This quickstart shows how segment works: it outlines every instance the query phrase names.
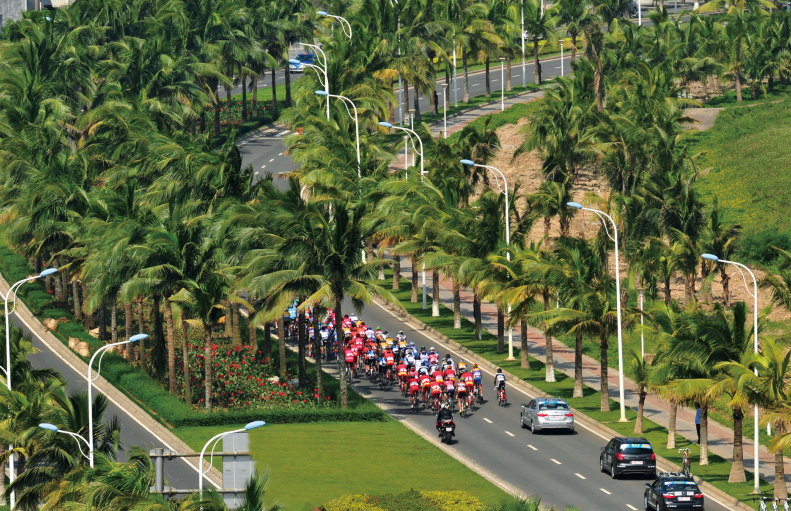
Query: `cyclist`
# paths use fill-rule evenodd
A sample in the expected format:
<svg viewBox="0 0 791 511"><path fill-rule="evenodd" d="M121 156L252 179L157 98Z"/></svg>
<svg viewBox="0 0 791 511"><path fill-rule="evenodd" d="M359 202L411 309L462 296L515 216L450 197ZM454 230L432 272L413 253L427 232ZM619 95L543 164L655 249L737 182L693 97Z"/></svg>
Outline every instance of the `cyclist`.
<svg viewBox="0 0 791 511"><path fill-rule="evenodd" d="M356 325L359 320L359 317L354 313L353 313L349 316L350 322L351 320L352 325Z"/></svg>
<svg viewBox="0 0 791 511"><path fill-rule="evenodd" d="M344 350L344 355L347 371L352 372L356 377L356 358L357 354L356 350L352 349L351 347L347 346Z"/></svg>
<svg viewBox="0 0 791 511"><path fill-rule="evenodd" d="M417 375L411 375L408 381L409 389L409 394L415 405L419 402L419 396L420 384Z"/></svg>
<svg viewBox="0 0 791 511"><path fill-rule="evenodd" d="M445 392L447 396L447 403L451 403L455 396L456 388L455 379L451 380L452 379L448 379L444 381L445 385Z"/></svg>
<svg viewBox="0 0 791 511"><path fill-rule="evenodd" d="M408 368L403 362L399 362L396 368L397 377L399 382L399 386L401 387L402 391L406 391L406 387L408 372Z"/></svg>
<svg viewBox="0 0 791 511"><path fill-rule="evenodd" d="M399 330L398 334L396 335L396 339L398 342L405 341L406 341L406 337L403 331L404 330Z"/></svg>
<svg viewBox="0 0 791 511"><path fill-rule="evenodd" d="M424 375L429 375L429 369L426 362L423 362L419 367L417 372L421 375L426 374Z"/></svg>
<svg viewBox="0 0 791 511"><path fill-rule="evenodd" d="M444 381L444 374L442 371L437 368L435 368L435 370L431 372L431 374L432 378L436 381Z"/></svg>
<svg viewBox="0 0 791 511"><path fill-rule="evenodd" d="M462 360L458 365L458 370L459 374L460 374L466 371L467 367L466 368L466 363Z"/></svg>
<svg viewBox="0 0 791 511"><path fill-rule="evenodd" d="M365 334L366 338L370 340L374 340L375 338L375 333L373 329L371 327L367 327Z"/></svg>
<svg viewBox="0 0 791 511"><path fill-rule="evenodd" d="M442 394L445 389L444 385L442 381L435 381L430 382L430 389L432 401L432 407L436 409L437 405L441 399Z"/></svg>
<svg viewBox="0 0 791 511"><path fill-rule="evenodd" d="M432 381L428 374L419 374L419 380L421 388L423 395L423 400L426 405L428 404L429 391Z"/></svg>
<svg viewBox="0 0 791 511"><path fill-rule="evenodd" d="M476 363L473 364L472 373L475 387L477 387L479 394L482 399L482 372Z"/></svg>
<svg viewBox="0 0 791 511"><path fill-rule="evenodd" d="M382 338L384 333L380 326L377 326L375 330L375 337L378 339Z"/></svg>
<svg viewBox="0 0 791 511"><path fill-rule="evenodd" d="M499 390L505 391L505 376L502 372L502 368L498 368L494 380L494 384L495 388L498 392L499 397Z"/></svg>
<svg viewBox="0 0 791 511"><path fill-rule="evenodd" d="M406 352L405 357L404 357L407 364L408 365L414 367L416 362L416 359L411 348L407 348Z"/></svg>
<svg viewBox="0 0 791 511"><path fill-rule="evenodd" d="M376 364L376 352L373 348L369 346L365 353L366 359L366 373L370 375L374 375Z"/></svg>
<svg viewBox="0 0 791 511"><path fill-rule="evenodd" d="M464 381L460 380L459 384L456 390L456 395L458 402L458 408L461 412L466 401L467 395L467 388Z"/></svg>
<svg viewBox="0 0 791 511"><path fill-rule="evenodd" d="M445 367L445 371L444 369L443 376L447 379L451 379L455 381L456 377L456 372L452 365L451 367L450 365Z"/></svg>
<svg viewBox="0 0 791 511"><path fill-rule="evenodd" d="M450 366L453 367L455 365L453 360L449 354L447 354L445 358L445 363Z"/></svg>
<svg viewBox="0 0 791 511"><path fill-rule="evenodd" d="M472 373L466 370L461 373L460 377L459 388L460 391L463 385L466 389L468 401L472 400L473 393L475 385L476 385L474 377Z"/></svg>
<svg viewBox="0 0 791 511"><path fill-rule="evenodd" d="M351 328L352 322L348 315L344 315L344 317L342 320L342 327L345 328Z"/></svg>
<svg viewBox="0 0 791 511"><path fill-rule="evenodd" d="M427 366L429 361L428 353L425 348L426 347L421 347L420 351L420 355L419 355L421 362L425 362Z"/></svg>
<svg viewBox="0 0 791 511"><path fill-rule="evenodd" d="M378 367L379 379L381 383L385 383L385 376L387 368L387 362L383 353L378 360Z"/></svg>
<svg viewBox="0 0 791 511"><path fill-rule="evenodd" d="M385 349L384 354L387 369L390 373L392 378L392 372L395 367L395 358L394 354L391 350Z"/></svg>
<svg viewBox="0 0 791 511"><path fill-rule="evenodd" d="M435 348L431 346L428 356L430 365L433 365L438 364L439 359L439 355L436 352Z"/></svg>

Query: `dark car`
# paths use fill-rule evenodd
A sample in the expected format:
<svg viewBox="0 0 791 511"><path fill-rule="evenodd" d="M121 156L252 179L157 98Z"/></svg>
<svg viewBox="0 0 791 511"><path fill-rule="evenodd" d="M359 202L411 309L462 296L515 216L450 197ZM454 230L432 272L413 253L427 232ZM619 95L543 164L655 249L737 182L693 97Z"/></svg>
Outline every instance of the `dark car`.
<svg viewBox="0 0 791 511"><path fill-rule="evenodd" d="M600 471L609 472L613 479L623 474L641 473L656 477L656 458L651 445L646 438L615 437L602 449L600 456Z"/></svg>
<svg viewBox="0 0 791 511"><path fill-rule="evenodd" d="M670 509L691 510L704 510L704 496L691 476L680 473L664 473L652 484L645 484L644 505L646 510L652 509L663 511Z"/></svg>

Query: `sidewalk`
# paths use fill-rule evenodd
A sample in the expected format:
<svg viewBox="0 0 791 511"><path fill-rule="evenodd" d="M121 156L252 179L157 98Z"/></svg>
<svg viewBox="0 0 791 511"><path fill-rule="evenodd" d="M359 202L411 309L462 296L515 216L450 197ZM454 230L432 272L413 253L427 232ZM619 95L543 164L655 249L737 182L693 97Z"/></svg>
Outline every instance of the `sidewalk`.
<svg viewBox="0 0 791 511"><path fill-rule="evenodd" d="M466 111L461 112L448 119L447 135L449 136L461 130L470 123L476 119L483 116L495 113L499 113L502 111L501 100L493 95L492 99L493 103L488 104ZM504 104L505 110L516 104L529 102L543 97L543 91L532 91L509 97L505 99ZM438 137L444 135L444 121L440 120L430 125L432 136ZM405 165L405 155L401 151L397 159L391 163L391 168L398 169L403 169ZM410 161L414 156L414 151L410 151Z"/></svg>
<svg viewBox="0 0 791 511"><path fill-rule="evenodd" d="M710 452L732 462L732 448L733 430L709 419L708 424L708 444ZM644 416L667 429L669 422L669 404L650 393L644 404ZM554 369L574 378L574 350L553 338ZM694 409L678 408L676 422L677 434L693 441L697 439ZM583 382L596 390L600 387L600 377L599 362L591 357L583 356ZM531 356L542 362L546 362L544 334L539 330L528 326L529 348ZM774 455L762 444L759 448L760 458L759 476L768 483L774 483ZM491 303L482 302L482 320L483 328L496 336L497 332L497 310ZM626 405L636 410L638 405L637 387L630 379L624 378ZM469 320L473 322L472 294L463 288L461 292L461 314ZM440 286L440 302L452 311L452 286L449 280L443 280ZM619 401L619 381L617 369L610 368L608 374L610 398ZM753 443L751 438L743 437L745 468L751 472L753 467ZM401 257L401 271L404 278L411 279L411 263L407 258ZM785 459L785 477L787 484L791 482L791 461ZM521 342L519 328L513 331L513 343L517 350ZM427 285L429 308L431 299L431 284L429 275ZM747 478L751 481L752 474L748 473Z"/></svg>

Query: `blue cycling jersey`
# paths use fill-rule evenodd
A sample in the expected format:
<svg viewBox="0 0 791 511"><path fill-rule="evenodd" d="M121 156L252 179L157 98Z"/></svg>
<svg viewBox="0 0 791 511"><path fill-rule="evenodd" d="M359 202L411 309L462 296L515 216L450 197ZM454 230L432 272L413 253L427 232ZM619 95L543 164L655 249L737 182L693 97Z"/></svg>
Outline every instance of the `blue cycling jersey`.
<svg viewBox="0 0 791 511"><path fill-rule="evenodd" d="M482 377L482 371L479 369L474 369L472 372L474 379L477 383L481 383Z"/></svg>

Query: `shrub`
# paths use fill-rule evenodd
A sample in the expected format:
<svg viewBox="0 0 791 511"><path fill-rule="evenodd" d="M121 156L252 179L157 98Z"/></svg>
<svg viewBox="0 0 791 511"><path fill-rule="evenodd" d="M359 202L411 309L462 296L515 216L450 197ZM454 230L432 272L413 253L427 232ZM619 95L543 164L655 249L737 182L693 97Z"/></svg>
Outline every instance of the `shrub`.
<svg viewBox="0 0 791 511"><path fill-rule="evenodd" d="M443 492L420 492L412 490L397 495L389 494L380 496L360 495L345 495L329 502L322 507L326 511L412 511L416 510L451 511L483 511L487 508L476 498L464 492L459 491Z"/></svg>
<svg viewBox="0 0 791 511"><path fill-rule="evenodd" d="M441 511L481 511L486 508L478 499L462 491L455 491L445 492L433 491L431 492L420 492L425 501L431 504Z"/></svg>
<svg viewBox="0 0 791 511"><path fill-rule="evenodd" d="M324 511L385 511L372 502L377 498L364 495L345 495L332 500L323 506Z"/></svg>
<svg viewBox="0 0 791 511"><path fill-rule="evenodd" d="M741 244L740 253L742 259L751 262L766 265L771 264L777 257L777 251L771 247L776 247L785 250L791 250L791 238L787 234L774 231L764 231L759 233L750 235L744 237Z"/></svg>
<svg viewBox="0 0 791 511"><path fill-rule="evenodd" d="M378 498L377 505L383 508L387 511L410 511L419 509L424 510L439 511L439 508L429 503L419 491L411 490L397 495L388 494Z"/></svg>

